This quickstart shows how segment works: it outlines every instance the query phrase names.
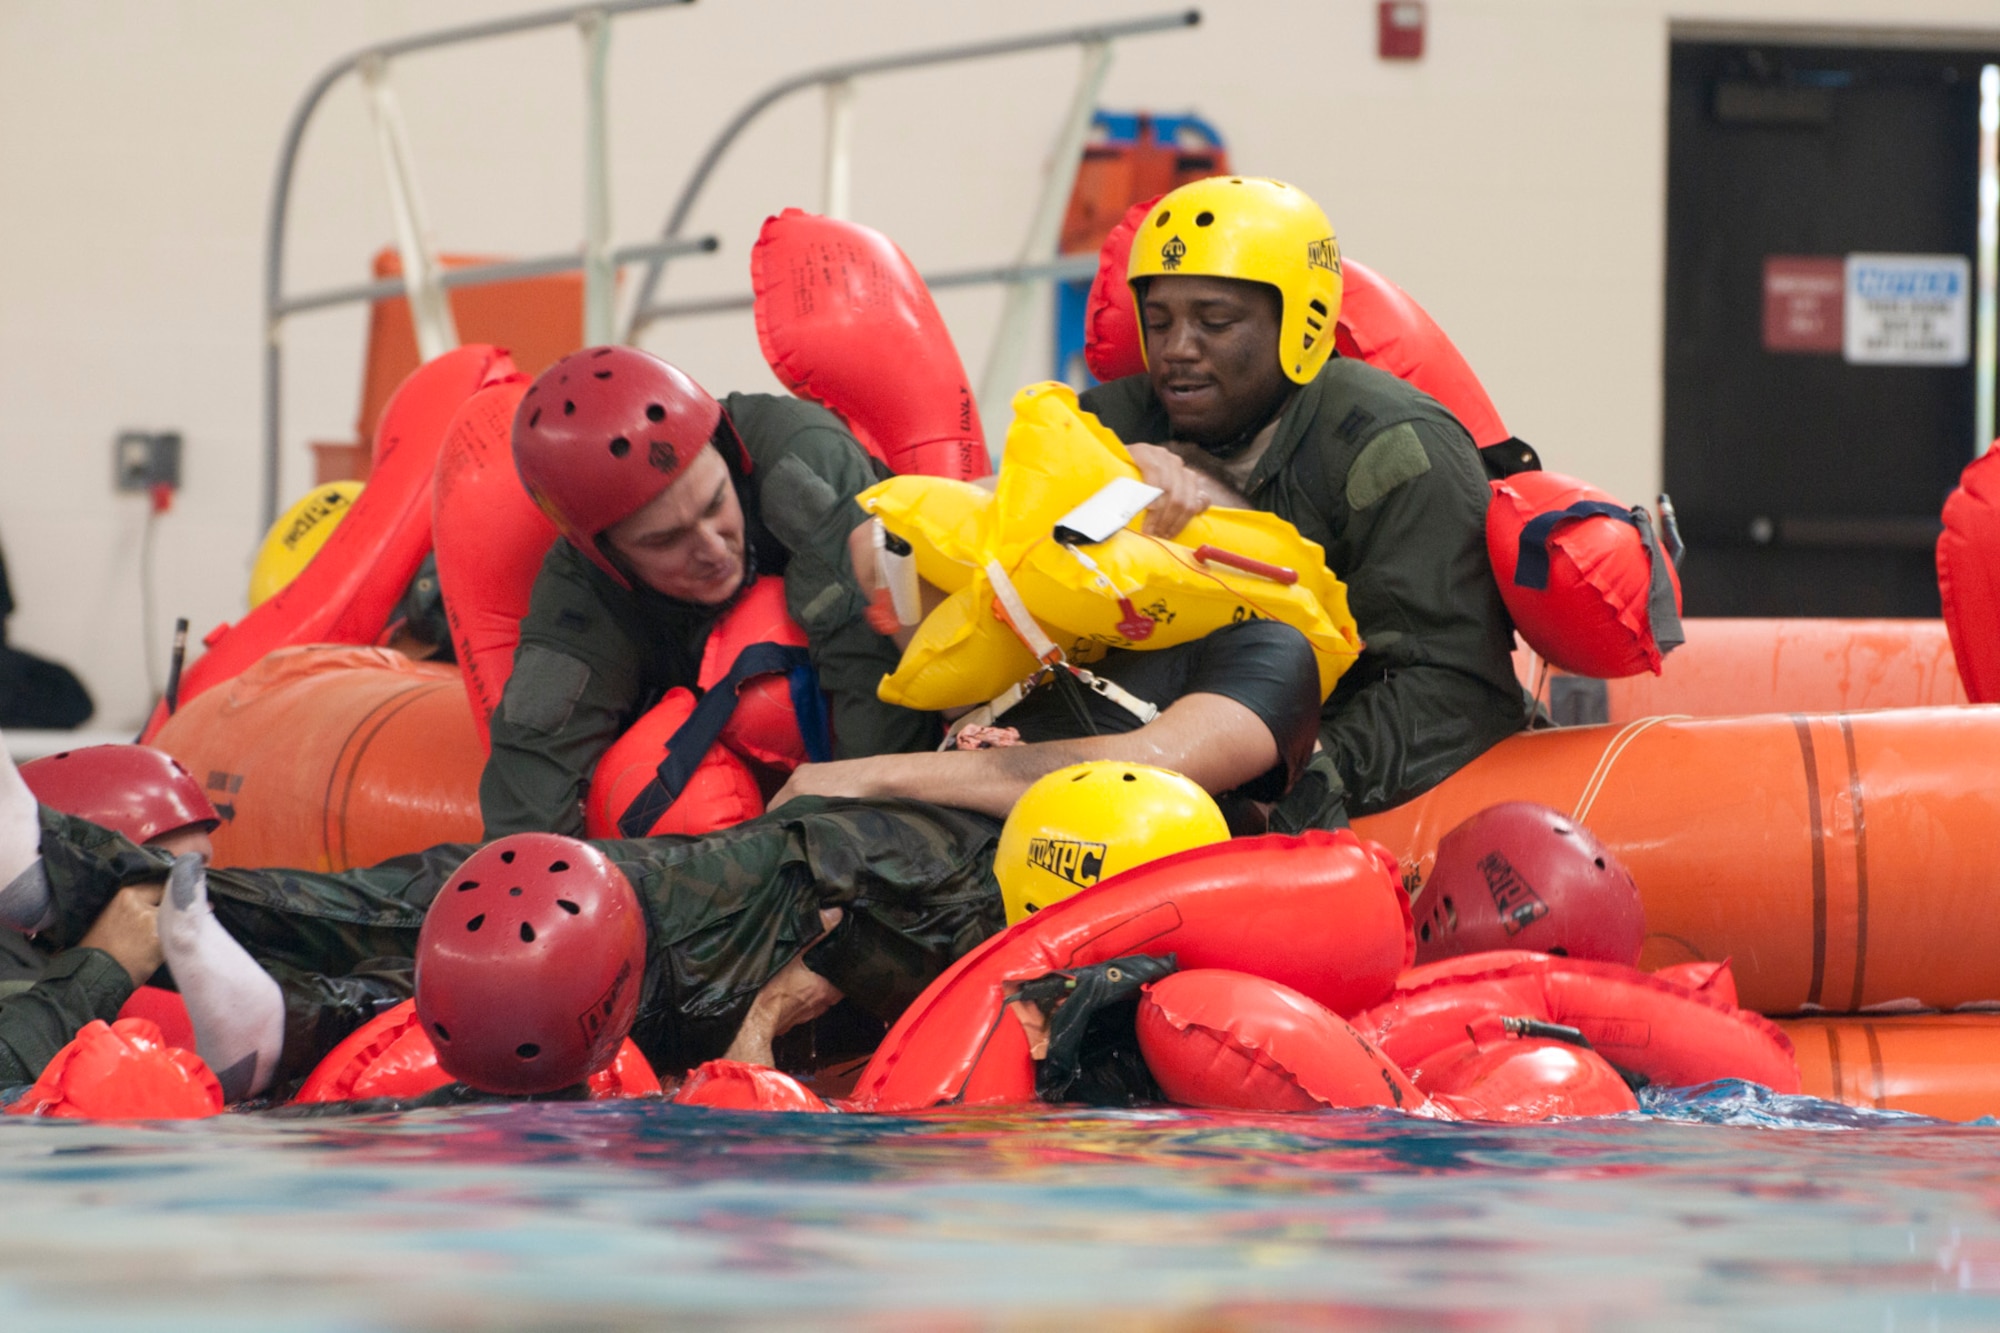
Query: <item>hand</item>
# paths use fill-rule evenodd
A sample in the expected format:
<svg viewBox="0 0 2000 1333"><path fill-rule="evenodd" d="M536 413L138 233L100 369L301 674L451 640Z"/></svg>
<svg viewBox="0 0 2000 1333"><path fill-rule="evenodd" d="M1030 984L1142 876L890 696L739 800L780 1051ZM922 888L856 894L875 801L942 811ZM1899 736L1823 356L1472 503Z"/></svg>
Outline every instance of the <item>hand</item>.
<svg viewBox="0 0 2000 1333"><path fill-rule="evenodd" d="M109 954L124 967L136 985L143 984L164 962L158 936L157 920L163 885L155 883L125 888L113 897L80 942L80 946L99 949Z"/></svg>
<svg viewBox="0 0 2000 1333"><path fill-rule="evenodd" d="M1169 539L1178 535L1187 524L1210 506L1205 477L1170 450L1158 445L1139 443L1126 446L1145 483L1160 489L1164 493L1148 507L1142 529L1146 534Z"/></svg>
<svg viewBox="0 0 2000 1333"><path fill-rule="evenodd" d="M793 771L786 783L767 805L767 810L775 810L789 801L803 796L865 797L888 793L878 790L876 765L874 759L859 759L803 764Z"/></svg>
<svg viewBox="0 0 2000 1333"><path fill-rule="evenodd" d="M758 993L723 1058L774 1067L772 1042L791 1028L821 1016L844 998L838 988L806 966L802 953L786 964ZM821 910L822 940L843 917L842 908Z"/></svg>

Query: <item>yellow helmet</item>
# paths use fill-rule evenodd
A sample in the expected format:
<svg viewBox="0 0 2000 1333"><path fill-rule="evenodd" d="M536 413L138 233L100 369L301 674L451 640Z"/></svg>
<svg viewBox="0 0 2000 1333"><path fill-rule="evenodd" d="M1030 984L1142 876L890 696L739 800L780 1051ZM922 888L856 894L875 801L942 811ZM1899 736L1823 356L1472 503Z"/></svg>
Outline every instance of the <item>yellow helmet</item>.
<svg viewBox="0 0 2000 1333"><path fill-rule="evenodd" d="M347 514L364 487L360 481L344 480L318 486L286 511L267 533L253 566L249 588L249 604L253 608L282 590L301 572Z"/></svg>
<svg viewBox="0 0 2000 1333"><path fill-rule="evenodd" d="M1166 194L1147 215L1134 239L1127 274L1137 306L1140 280L1163 275L1192 275L1247 280L1275 287L1282 304L1278 355L1283 372L1295 383L1309 383L1332 353L1343 284L1338 242L1327 216L1306 193L1281 181L1255 177L1227 176L1198 180ZM1140 330L1144 329L1143 309L1138 311Z"/></svg>
<svg viewBox="0 0 2000 1333"><path fill-rule="evenodd" d="M1095 760L1061 769L1037 779L1021 796L1001 830L994 866L1010 926L1104 879L1169 854L1225 840L1230 834L1217 804L1199 785L1177 773L1147 765Z"/></svg>

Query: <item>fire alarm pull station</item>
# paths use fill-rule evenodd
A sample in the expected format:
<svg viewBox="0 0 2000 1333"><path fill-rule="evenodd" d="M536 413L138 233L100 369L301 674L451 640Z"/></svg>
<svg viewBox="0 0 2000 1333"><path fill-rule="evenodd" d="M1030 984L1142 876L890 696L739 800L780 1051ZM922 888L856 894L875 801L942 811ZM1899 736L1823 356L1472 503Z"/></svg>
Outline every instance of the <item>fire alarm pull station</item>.
<svg viewBox="0 0 2000 1333"><path fill-rule="evenodd" d="M1380 0L1378 7L1378 53L1381 59L1420 59L1424 50L1426 19L1426 7L1422 0Z"/></svg>

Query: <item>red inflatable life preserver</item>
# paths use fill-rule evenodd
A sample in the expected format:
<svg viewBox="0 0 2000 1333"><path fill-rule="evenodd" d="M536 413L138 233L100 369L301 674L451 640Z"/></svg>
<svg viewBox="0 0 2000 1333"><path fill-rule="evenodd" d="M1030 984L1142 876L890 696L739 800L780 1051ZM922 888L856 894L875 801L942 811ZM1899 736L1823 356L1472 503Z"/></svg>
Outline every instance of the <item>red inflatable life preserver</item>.
<svg viewBox="0 0 2000 1333"><path fill-rule="evenodd" d="M1488 552L1503 598L1522 637L1550 663L1573 674L1612 679L1648 671L1658 675L1665 655L1683 640L1680 620L1681 592L1677 574L1661 550L1647 510L1620 506L1601 490L1560 474L1532 470L1494 481L1486 519Z"/></svg>
<svg viewBox="0 0 2000 1333"><path fill-rule="evenodd" d="M294 1099L296 1103L320 1103L379 1098L415 1098L454 1081L437 1063L435 1047L417 1017L414 998L393 1006L358 1028L326 1055L304 1081ZM586 1083L593 1100L656 1096L663 1089L649 1063L628 1037L610 1065L590 1076Z"/></svg>
<svg viewBox="0 0 2000 1333"><path fill-rule="evenodd" d="M989 474L991 465L977 408L963 365L927 287L903 253L881 233L853 223L788 209L765 221L751 255L755 320L760 348L774 373L792 393L820 402L846 420L861 442L895 471L969 480Z"/></svg>
<svg viewBox="0 0 2000 1333"><path fill-rule="evenodd" d="M1483 1018L1524 1018L1578 1029L1593 1049L1620 1069L1641 1075L1657 1086L1684 1087L1729 1077L1748 1080L1787 1094L1799 1091L1799 1075L1789 1039L1767 1019L1725 1003L1714 990L1697 991L1656 976L1614 964L1531 955L1525 960L1508 950L1500 955L1469 955L1435 964L1398 983L1393 999L1353 1018L1354 1025L1422 1088L1431 1062L1464 1040L1467 1026ZM1481 959L1491 959L1494 965L1480 971Z"/></svg>
<svg viewBox="0 0 2000 1333"><path fill-rule="evenodd" d="M808 760L808 748L799 724L789 673L773 672L753 676L737 684L737 703L721 733L721 742L743 758L788 772ZM715 688L734 670L744 650L762 642L797 648L807 647L807 635L789 616L782 579L761 577L709 631L698 672L698 685L705 691Z"/></svg>
<svg viewBox="0 0 2000 1333"><path fill-rule="evenodd" d="M527 493L511 456L511 428L515 409L530 385L526 376L515 375L487 383L461 406L448 427L436 467L433 494L433 526L439 580L457 658L482 746L490 748L489 719L504 695L536 577L558 533Z"/></svg>
<svg viewBox="0 0 2000 1333"><path fill-rule="evenodd" d="M1167 1099L1178 1104L1219 1109L1305 1111L1331 1107L1421 1108L1425 1096L1349 1024L1323 1006L1285 985L1240 971L1209 968L1176 972L1143 988L1135 1023L1142 1056Z"/></svg>
<svg viewBox="0 0 2000 1333"><path fill-rule="evenodd" d="M1408 899L1397 877L1354 835L1344 830L1236 839L1168 856L1125 872L1037 913L980 945L945 971L901 1016L870 1060L849 1104L857 1110L900 1112L944 1104L1026 1103L1035 1100L1035 1072L1025 1028L1006 1012L1012 983L1134 954L1176 955L1182 967L1244 970L1291 987L1337 1013L1357 1011L1384 999L1415 953Z"/></svg>
<svg viewBox="0 0 2000 1333"><path fill-rule="evenodd" d="M1393 283L1354 259L1342 258L1343 292L1335 329L1337 350L1397 376L1437 400L1461 422L1481 449L1503 443L1512 438L1487 393L1456 346L1420 305ZM1085 360L1093 376L1103 382L1146 371L1136 309L1126 277L1132 238L1159 197L1134 205L1106 236L1085 309Z"/></svg>
<svg viewBox="0 0 2000 1333"><path fill-rule="evenodd" d="M653 782L672 740L695 709L695 698L688 690L673 689L603 754L593 772L585 802L586 835L592 839L622 837L618 822L640 793ZM698 759L678 796L640 836L699 835L735 825L764 812L764 802L758 782L735 752L717 743Z"/></svg>
<svg viewBox="0 0 2000 1333"><path fill-rule="evenodd" d="M482 386L515 373L514 364L502 349L475 343L445 353L415 370L392 395L378 422L376 462L367 485L333 535L293 581L233 625L219 626L204 638L208 650L183 672L179 696L182 703L236 676L275 649L302 644L375 644L432 544L432 487L438 454L448 426L461 405ZM164 701L155 711L141 739L149 742L168 719Z"/></svg>
<svg viewBox="0 0 2000 1333"><path fill-rule="evenodd" d="M179 993L148 985L143 985L136 988L116 1015L119 1020L137 1018L152 1022L160 1031L162 1041L169 1046L194 1052L196 1045L192 1022L184 1001Z"/></svg>
<svg viewBox="0 0 2000 1333"><path fill-rule="evenodd" d="M2000 702L2000 447L1992 448L1965 468L1958 485L1943 507L1944 531L1938 542L1936 554L1942 610L1957 667L1969 700L1976 703Z"/></svg>
<svg viewBox="0 0 2000 1333"><path fill-rule="evenodd" d="M1459 1119L1523 1123L1559 1116L1596 1116L1638 1111L1637 1099L1618 1071L1594 1051L1563 1041L1524 1035L1493 1015L1468 1024L1466 1039L1433 1055L1416 1081L1419 1089Z"/></svg>
<svg viewBox="0 0 2000 1333"><path fill-rule="evenodd" d="M96 1120L188 1119L218 1115L224 1108L224 1094L216 1077L194 1052L166 1044L156 1024L144 1018L121 1018L112 1024L93 1019L73 1040L56 1053L30 1091L6 1109L9 1114Z"/></svg>
<svg viewBox="0 0 2000 1333"><path fill-rule="evenodd" d="M724 1109L787 1112L827 1112L833 1109L794 1078L775 1069L728 1059L711 1060L693 1069L671 1100L674 1104Z"/></svg>

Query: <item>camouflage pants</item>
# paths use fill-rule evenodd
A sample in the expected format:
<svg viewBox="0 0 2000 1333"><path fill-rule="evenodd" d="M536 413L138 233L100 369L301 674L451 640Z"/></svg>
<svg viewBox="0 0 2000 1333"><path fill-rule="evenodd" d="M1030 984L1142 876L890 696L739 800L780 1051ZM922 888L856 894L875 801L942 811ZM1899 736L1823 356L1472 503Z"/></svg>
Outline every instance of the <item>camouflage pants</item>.
<svg viewBox="0 0 2000 1333"><path fill-rule="evenodd" d="M1004 923L991 865L999 824L980 815L916 802L809 799L711 836L597 842L636 888L649 926L647 968L633 1038L657 1068L674 1071L722 1054L759 988L821 933L819 911L838 906L847 914L840 929L808 953L807 963L864 1008L889 1018L934 976ZM219 922L279 981L287 1001L287 1029L280 1079L302 1076L343 1037L385 1007L413 994L412 958L426 908L472 846L445 845L369 868L336 873L216 868L209 873L210 897ZM75 944L118 888L162 877L163 859L102 828L44 809L42 849L58 915L44 936L58 948Z"/></svg>

